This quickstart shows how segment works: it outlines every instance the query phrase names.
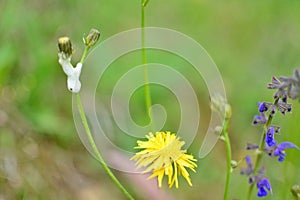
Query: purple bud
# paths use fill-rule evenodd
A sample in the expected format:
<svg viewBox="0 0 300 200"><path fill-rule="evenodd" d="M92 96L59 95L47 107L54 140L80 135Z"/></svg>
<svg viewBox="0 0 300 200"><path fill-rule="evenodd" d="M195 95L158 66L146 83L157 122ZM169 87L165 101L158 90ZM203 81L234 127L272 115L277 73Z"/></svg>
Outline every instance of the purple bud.
<svg viewBox="0 0 300 200"><path fill-rule="evenodd" d="M272 82L268 84L268 89L276 89L280 87L281 83L279 79L277 79L274 75L272 78Z"/></svg>
<svg viewBox="0 0 300 200"><path fill-rule="evenodd" d="M248 166L249 168L249 166L252 167L251 158L248 154L245 158L246 162Z"/></svg>
<svg viewBox="0 0 300 200"><path fill-rule="evenodd" d="M263 113L259 113L262 115L255 115L255 116L252 123L254 124L252 125L261 124L265 124L267 120L265 113L261 112Z"/></svg>
<svg viewBox="0 0 300 200"><path fill-rule="evenodd" d="M276 140L275 142L274 135L275 131L274 127L269 127L267 133L266 132L266 137L265 141L268 146L271 147L276 145Z"/></svg>
<svg viewBox="0 0 300 200"><path fill-rule="evenodd" d="M268 108L265 103L266 102L261 102L263 103L259 103L259 112L264 112L268 110Z"/></svg>
<svg viewBox="0 0 300 200"><path fill-rule="evenodd" d="M249 150L254 150L259 148L259 146L255 144L247 143L247 145L246 149Z"/></svg>
<svg viewBox="0 0 300 200"><path fill-rule="evenodd" d="M245 158L247 164L247 168L243 169L242 169L240 173L243 174L250 175L253 171L253 166L251 160L251 158L248 154Z"/></svg>
<svg viewBox="0 0 300 200"><path fill-rule="evenodd" d="M294 77L299 80L300 80L300 73L298 69L295 69L294 73Z"/></svg>
<svg viewBox="0 0 300 200"><path fill-rule="evenodd" d="M276 113L276 106L274 105L272 105L270 109L270 114L273 115Z"/></svg>

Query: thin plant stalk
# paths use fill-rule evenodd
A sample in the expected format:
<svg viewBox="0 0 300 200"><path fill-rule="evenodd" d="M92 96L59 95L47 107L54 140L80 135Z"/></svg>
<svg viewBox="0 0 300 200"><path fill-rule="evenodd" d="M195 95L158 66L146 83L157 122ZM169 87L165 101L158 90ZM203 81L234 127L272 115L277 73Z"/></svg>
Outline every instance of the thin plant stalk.
<svg viewBox="0 0 300 200"><path fill-rule="evenodd" d="M92 149L95 154L98 161L101 165L112 180L123 193L128 199L133 200L135 199L131 196L131 195L119 181L107 165L104 160L97 148L96 144L89 127L84 110L79 93L75 93L76 97L77 104L79 111L80 116L85 129L86 133L88 137L89 142L91 145ZM84 50L82 57L80 61L82 63L83 63L87 55L89 48L90 47L86 47Z"/></svg>
<svg viewBox="0 0 300 200"><path fill-rule="evenodd" d="M90 48L89 46L86 46L82 55L81 60L80 58L80 63L83 63L85 60L87 55Z"/></svg>
<svg viewBox="0 0 300 200"><path fill-rule="evenodd" d="M141 0L141 36L142 54L142 63L144 67L144 73L145 93L146 109L149 114L149 115L152 120L152 114L150 110L151 105L152 105L150 89L148 77L148 71L146 63L147 63L147 58L145 44L145 7L149 1L150 0ZM153 126L152 128L154 128Z"/></svg>
<svg viewBox="0 0 300 200"><path fill-rule="evenodd" d="M264 128L262 136L259 147L259 154L258 152L256 160L253 173L256 174L258 171L260 165L261 159L262 161L263 154L265 143L267 128L268 127L271 125L273 119L273 115L269 114L268 117L268 119L265 125L264 124ZM251 184L249 188L248 194L247 196L247 200L251 200L252 191L253 191L254 184ZM279 99L276 99L274 103L274 105L277 105Z"/></svg>
<svg viewBox="0 0 300 200"><path fill-rule="evenodd" d="M142 2L142 6L145 7L146 7L150 0L145 0Z"/></svg>
<svg viewBox="0 0 300 200"><path fill-rule="evenodd" d="M230 183L231 177L231 170L232 172L231 163L231 147L230 140L228 132L229 128L229 119L225 119L223 127L223 135L226 148L227 165L226 176L225 190L224 195L224 200L228 200L229 190Z"/></svg>

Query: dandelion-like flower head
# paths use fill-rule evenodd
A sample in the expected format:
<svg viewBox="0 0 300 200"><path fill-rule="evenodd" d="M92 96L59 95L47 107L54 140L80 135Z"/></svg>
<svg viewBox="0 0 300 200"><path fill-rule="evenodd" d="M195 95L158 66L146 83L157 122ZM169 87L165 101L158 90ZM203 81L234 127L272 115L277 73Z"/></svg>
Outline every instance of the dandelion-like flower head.
<svg viewBox="0 0 300 200"><path fill-rule="evenodd" d="M148 179L157 177L158 181L158 186L161 187L164 175L168 176L168 182L170 189L175 183L175 187L178 188L178 177L181 173L191 187L192 185L191 180L188 171L185 169L188 168L195 172L196 164L193 155L186 154L186 150L181 149L185 142L179 140L181 139L174 134L169 132L156 132L155 136L151 133L146 135L147 141L137 141L138 146L134 149L143 149L130 159L136 161L137 168L146 167L143 173L152 172L152 175Z"/></svg>

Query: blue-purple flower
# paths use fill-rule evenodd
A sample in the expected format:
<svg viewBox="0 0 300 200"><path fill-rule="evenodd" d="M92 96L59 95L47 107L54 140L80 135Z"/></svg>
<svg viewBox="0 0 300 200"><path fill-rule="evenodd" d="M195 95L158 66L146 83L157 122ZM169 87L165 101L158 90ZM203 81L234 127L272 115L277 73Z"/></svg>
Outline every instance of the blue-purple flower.
<svg viewBox="0 0 300 200"><path fill-rule="evenodd" d="M278 102L274 104L269 102L259 102L258 105L258 110L260 113L260 117L258 115L254 117L258 118L256 117L261 118L263 119L267 117L263 117L265 116L265 112L270 111L269 113L273 116L276 112L276 110L277 110L283 114L284 116L286 112L291 112L292 108L292 104L288 103L287 102L287 97L285 98L282 97L282 99L279 99Z"/></svg>
<svg viewBox="0 0 300 200"><path fill-rule="evenodd" d="M283 142L279 144L278 144L274 150L273 152L273 156L278 157L279 157L278 160L280 162L284 161L284 160L286 156L286 154L284 150L288 148L298 148L296 149L300 150L296 145L291 142Z"/></svg>
<svg viewBox="0 0 300 200"><path fill-rule="evenodd" d="M268 179L263 176L265 170L264 168L260 168L257 173L258 174L254 174L254 169L251 160L251 158L248 154L245 158L247 166L247 168L241 170L241 174L244 174L248 176L249 178L249 184L254 184L255 182L258 190L257 195L258 197L262 197L267 196L269 192L272 193L271 185Z"/></svg>
<svg viewBox="0 0 300 200"><path fill-rule="evenodd" d="M263 178L257 181L258 194L257 192L257 195L259 197L263 197L268 195L268 190L271 194L272 192L272 190L269 180L265 178Z"/></svg>
<svg viewBox="0 0 300 200"><path fill-rule="evenodd" d="M268 109L268 107L266 103L264 102L259 102L258 106L259 104L259 110L258 108L259 112L266 112Z"/></svg>

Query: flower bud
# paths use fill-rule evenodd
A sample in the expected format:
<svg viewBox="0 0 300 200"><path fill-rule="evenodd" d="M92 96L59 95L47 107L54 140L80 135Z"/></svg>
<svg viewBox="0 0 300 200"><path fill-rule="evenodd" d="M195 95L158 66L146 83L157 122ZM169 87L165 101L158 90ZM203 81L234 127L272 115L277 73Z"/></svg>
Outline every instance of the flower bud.
<svg viewBox="0 0 300 200"><path fill-rule="evenodd" d="M226 119L230 119L232 114L231 106L230 105L226 103L224 106L225 106L224 111L225 109L225 117Z"/></svg>
<svg viewBox="0 0 300 200"><path fill-rule="evenodd" d="M230 165L231 163L231 168L233 169L237 167L238 167L238 162L234 160L231 160Z"/></svg>
<svg viewBox="0 0 300 200"><path fill-rule="evenodd" d="M222 133L223 127L221 126L217 126L214 128L214 132L216 135L220 135Z"/></svg>
<svg viewBox="0 0 300 200"><path fill-rule="evenodd" d="M296 200L299 200L300 198L300 186L298 185L294 185L291 189L291 191Z"/></svg>
<svg viewBox="0 0 300 200"><path fill-rule="evenodd" d="M95 45L99 39L100 37L100 32L96 29L91 29L88 35L84 38L83 39L86 46L91 47Z"/></svg>
<svg viewBox="0 0 300 200"><path fill-rule="evenodd" d="M58 44L59 52L64 54L64 57L67 58L71 56L73 51L71 41L69 37L60 37L58 40Z"/></svg>
<svg viewBox="0 0 300 200"><path fill-rule="evenodd" d="M210 105L212 110L218 113L223 117L226 119L230 119L232 114L231 106L228 104L226 99L222 96L218 94L215 94L217 95L211 97L211 105Z"/></svg>

